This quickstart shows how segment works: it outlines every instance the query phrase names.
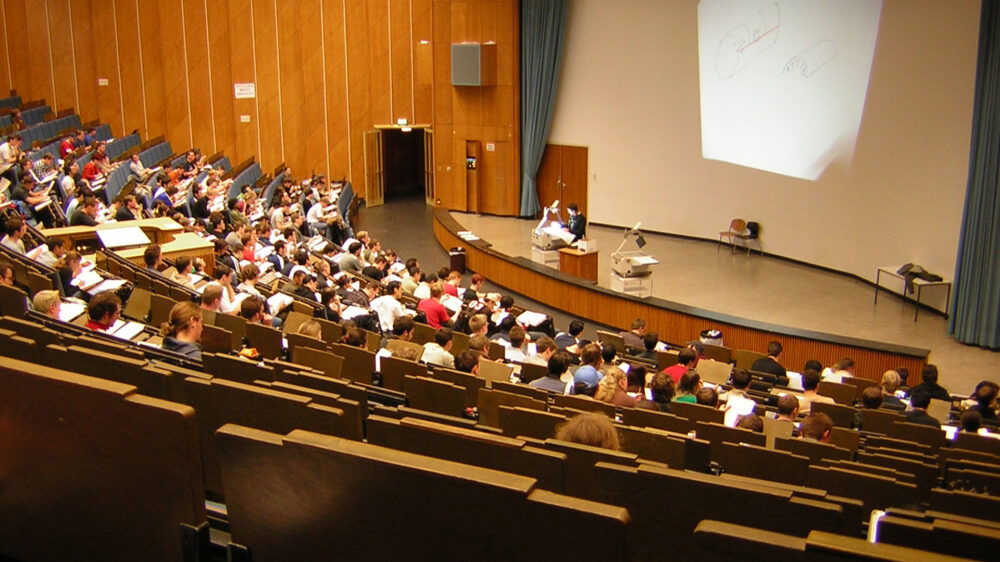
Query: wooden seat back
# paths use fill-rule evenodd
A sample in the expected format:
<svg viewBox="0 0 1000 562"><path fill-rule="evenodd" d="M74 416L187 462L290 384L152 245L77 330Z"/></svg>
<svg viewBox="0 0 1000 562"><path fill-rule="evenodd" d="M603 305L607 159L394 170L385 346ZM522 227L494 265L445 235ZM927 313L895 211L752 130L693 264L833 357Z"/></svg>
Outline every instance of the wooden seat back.
<svg viewBox="0 0 1000 562"><path fill-rule="evenodd" d="M543 440L554 436L559 426L567 421L566 417L548 412L519 407L500 405L498 413L499 426L505 435L509 437L525 436Z"/></svg>
<svg viewBox="0 0 1000 562"><path fill-rule="evenodd" d="M219 327L229 331L231 335L231 349L238 350L242 347L244 337L246 337L246 327L247 323L246 319L241 316L230 314L217 314L215 320L216 323Z"/></svg>
<svg viewBox="0 0 1000 562"><path fill-rule="evenodd" d="M910 505L917 501L919 496L915 485L887 477L834 467L825 467L813 464L809 468L808 486L824 489L830 494L861 500L864 504L865 511Z"/></svg>
<svg viewBox="0 0 1000 562"><path fill-rule="evenodd" d="M745 443L765 447L766 443L766 436L762 433L758 433L745 429L731 427L718 423L695 422L695 431L698 438L708 441L712 444L712 460L718 461L719 453L722 443Z"/></svg>
<svg viewBox="0 0 1000 562"><path fill-rule="evenodd" d="M398 391L403 391L403 383L405 375L419 376L428 377L429 373L426 365L409 360L390 356L380 358L379 363L382 380L382 387Z"/></svg>
<svg viewBox="0 0 1000 562"><path fill-rule="evenodd" d="M788 439L792 437L795 428L793 422L786 420L781 420L764 417L762 419L764 426L764 434L766 438L766 447L770 449L775 449L775 440L778 438Z"/></svg>
<svg viewBox="0 0 1000 562"><path fill-rule="evenodd" d="M879 386L878 382L872 380L855 377L844 377L841 382L843 384L853 386L855 389L855 393L854 400L859 401L861 400L864 390L870 387Z"/></svg>
<svg viewBox="0 0 1000 562"><path fill-rule="evenodd" d="M372 380L372 376L375 370L375 354L370 351L356 347L343 344L331 344L330 347L333 353L344 358L344 366L342 372L342 376L347 379L364 384L371 384Z"/></svg>
<svg viewBox="0 0 1000 562"><path fill-rule="evenodd" d="M732 348L709 344L705 344L704 349L703 356L712 360L724 363L732 363L733 359L733 352ZM699 360L699 368L701 364Z"/></svg>
<svg viewBox="0 0 1000 562"><path fill-rule="evenodd" d="M465 388L447 382L425 377L414 377L407 374L404 378L404 391L407 397L407 404L412 407L453 416L462 417L467 406L466 401L467 394Z"/></svg>
<svg viewBox="0 0 1000 562"><path fill-rule="evenodd" d="M710 423L724 423L725 416L725 412L722 410L703 405L680 402L671 402L671 410L675 415L686 418L692 422L696 422L700 421Z"/></svg>
<svg viewBox="0 0 1000 562"><path fill-rule="evenodd" d="M848 384L825 381L821 381L817 387L817 394L830 397L838 404L848 406L852 406L858 391L856 386Z"/></svg>
<svg viewBox="0 0 1000 562"><path fill-rule="evenodd" d="M773 481L796 485L805 485L808 481L809 458L801 455L796 455L786 451L775 450L744 443L724 442L717 447L713 447L713 451L718 451L717 460L725 472L769 481Z"/></svg>
<svg viewBox="0 0 1000 562"><path fill-rule="evenodd" d="M27 560L178 560L183 558L179 529L181 524L198 525L205 521L205 506L194 412L190 407L141 395L134 386L107 381L6 358L0 368L0 424L6 437L0 440L0 455L4 466L3 491L0 495L0 543L5 557ZM58 540L53 540L53 529L58 529Z"/></svg>
<svg viewBox="0 0 1000 562"><path fill-rule="evenodd" d="M326 376L331 378L338 379L342 378L345 359L329 351L302 345L293 348L292 362L310 367L321 372Z"/></svg>
<svg viewBox="0 0 1000 562"><path fill-rule="evenodd" d="M465 406L471 406L476 404L478 400L478 390L486 387L486 381L474 375L452 369L435 366L432 371L430 377L434 379L443 381L464 388L466 393L465 402Z"/></svg>
<svg viewBox="0 0 1000 562"><path fill-rule="evenodd" d="M395 354L397 350L402 348L411 349L415 354L414 361L419 361L424 351L424 347L420 344L410 341L405 341L397 339L391 339L387 341L386 347L390 353Z"/></svg>
<svg viewBox="0 0 1000 562"><path fill-rule="evenodd" d="M892 410L884 410L862 409L858 411L860 426L865 432L877 433L890 436L893 432L893 424L897 421L905 421L905 417Z"/></svg>
<svg viewBox="0 0 1000 562"><path fill-rule="evenodd" d="M234 350L232 333L228 330L215 325L205 323L203 326L200 343L203 352L214 353L229 353ZM225 316L226 315L219 313L217 317Z"/></svg>
<svg viewBox="0 0 1000 562"><path fill-rule="evenodd" d="M227 504L233 542L247 546L255 560L324 560L332 554L345 559L392 559L401 557L418 560L463 558L475 553L498 559L598 558L624 561L629 518L624 509L539 490L532 478L303 431L294 431L284 436L237 426L226 426L217 434L227 488ZM523 530L551 527L571 529L583 536L601 536L600 545L587 541L547 541ZM291 489L296 497L281 501ZM448 499L429 503L428 498Z"/></svg>
<svg viewBox="0 0 1000 562"><path fill-rule="evenodd" d="M735 359L735 367L749 371L756 360L766 358L764 354L750 350L738 349L734 351Z"/></svg>
<svg viewBox="0 0 1000 562"><path fill-rule="evenodd" d="M518 394L544 401L548 401L550 394L548 391L524 384L520 384L502 381L491 381L491 389Z"/></svg>
<svg viewBox="0 0 1000 562"><path fill-rule="evenodd" d="M686 434L694 428L694 422L686 418L669 413L636 408L622 408L622 421L625 425L639 427L650 427L681 434Z"/></svg>
<svg viewBox="0 0 1000 562"><path fill-rule="evenodd" d="M499 407L502 405L527 408L546 412L547 406L546 402L521 395L483 388L479 390L477 398L477 407L479 414L479 424L499 428Z"/></svg>
<svg viewBox="0 0 1000 562"><path fill-rule="evenodd" d="M920 424L897 421L894 424L893 437L899 439L913 442L928 446L934 455L947 441L946 435L944 431L938 428Z"/></svg>
<svg viewBox="0 0 1000 562"><path fill-rule="evenodd" d="M612 418L615 416L616 409L614 405L589 398L572 395L553 394L553 404L558 407L578 409L584 411L601 413Z"/></svg>
<svg viewBox="0 0 1000 562"><path fill-rule="evenodd" d="M273 359L281 357L282 347L282 332L274 328L255 323L248 323L246 326L246 336L250 346L257 349L262 358Z"/></svg>
<svg viewBox="0 0 1000 562"><path fill-rule="evenodd" d="M275 377L274 369L269 366L262 365L246 359L230 354L203 353L203 366L208 374L231 381L252 385L255 380L273 381Z"/></svg>
<svg viewBox="0 0 1000 562"><path fill-rule="evenodd" d="M824 413L828 415L836 426L850 429L854 426L857 415L857 410L852 406L840 404L833 404L813 401L811 404L811 413Z"/></svg>
<svg viewBox="0 0 1000 562"><path fill-rule="evenodd" d="M803 439L791 438L789 439L775 438L775 449L781 450L808 457L811 464L819 463L821 459L846 460L850 459L851 453L849 450L840 448L830 444Z"/></svg>

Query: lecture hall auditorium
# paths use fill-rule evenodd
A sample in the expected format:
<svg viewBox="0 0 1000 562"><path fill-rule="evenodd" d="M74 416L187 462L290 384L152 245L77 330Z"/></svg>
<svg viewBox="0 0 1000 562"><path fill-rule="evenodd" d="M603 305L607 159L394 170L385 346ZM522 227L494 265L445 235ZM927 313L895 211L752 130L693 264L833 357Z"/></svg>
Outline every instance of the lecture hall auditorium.
<svg viewBox="0 0 1000 562"><path fill-rule="evenodd" d="M699 94L699 11L727 0L136 0L6 0L0 3L0 141L0 193L0 560L603 560L857 560L997 559L1000 542L1000 439L996 439L996 353L945 337L949 300L930 290L916 318L913 299L889 287L872 309L876 267L911 261L950 278L956 269L969 176L978 52L1000 25L989 0L857 0L852 7L878 7L877 37L854 150L809 181L702 157ZM751 282L767 267L792 266L860 287L859 319L845 331L669 299L670 270L687 269L680 256L721 264L718 273ZM630 297L525 258L538 209L557 197L579 204L606 261L623 228L638 222L665 252L653 275L669 296ZM558 35L563 39L550 125L532 150L522 142L545 128L525 119L526 47ZM783 41L804 9L832 6L819 0L760 1L735 23L781 11ZM763 224L759 245L746 252L715 240L738 215ZM454 47L479 63L478 85L455 85ZM521 189L528 161L539 166L537 192ZM454 330L433 328L431 314L443 305ZM946 397L928 398L937 362ZM753 369L770 354L786 377ZM704 328L721 328L725 341L698 341ZM572 338L570 320L582 320L586 330ZM597 371L596 386L574 374ZM470 224L486 236L464 240Z"/></svg>

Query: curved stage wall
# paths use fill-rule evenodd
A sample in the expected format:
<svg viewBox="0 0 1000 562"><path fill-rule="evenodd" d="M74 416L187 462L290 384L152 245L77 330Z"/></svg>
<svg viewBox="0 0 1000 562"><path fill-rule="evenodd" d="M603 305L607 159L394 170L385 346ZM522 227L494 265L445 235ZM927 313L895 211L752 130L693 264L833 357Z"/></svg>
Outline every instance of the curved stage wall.
<svg viewBox="0 0 1000 562"><path fill-rule="evenodd" d="M783 345L782 363L793 370L800 370L807 360L816 359L829 366L843 357L851 357L858 364L860 377L879 381L884 370L906 367L915 376L926 363L929 350L834 335L749 320L655 298L640 299L613 292L589 282L534 263L524 257L512 257L495 251L487 241L463 241L456 234L464 229L446 209L436 208L434 216L434 235L445 249L460 246L466 248L466 264L468 268L485 276L492 282L577 317L608 326L627 326L636 318L645 318L648 324L655 327L662 340L680 342L695 340L703 329L714 328L723 331L726 345L734 349L764 350L769 340L780 340Z"/></svg>

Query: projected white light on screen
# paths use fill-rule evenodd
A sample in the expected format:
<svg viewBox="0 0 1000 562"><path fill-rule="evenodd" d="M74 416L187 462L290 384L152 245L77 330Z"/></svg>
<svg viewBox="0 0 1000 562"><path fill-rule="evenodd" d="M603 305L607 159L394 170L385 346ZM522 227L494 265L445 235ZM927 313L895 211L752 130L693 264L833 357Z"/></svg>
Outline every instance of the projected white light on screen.
<svg viewBox="0 0 1000 562"><path fill-rule="evenodd" d="M700 0L698 10L702 135L703 157L811 180L817 179L831 162L838 160L850 162L861 122L881 8L881 0Z"/></svg>

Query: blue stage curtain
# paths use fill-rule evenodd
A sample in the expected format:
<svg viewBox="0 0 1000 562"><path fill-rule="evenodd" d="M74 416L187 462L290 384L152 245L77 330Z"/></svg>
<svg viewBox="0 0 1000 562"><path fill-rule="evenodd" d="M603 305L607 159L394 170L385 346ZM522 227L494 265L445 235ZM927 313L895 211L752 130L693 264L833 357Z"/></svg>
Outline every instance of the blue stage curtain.
<svg viewBox="0 0 1000 562"><path fill-rule="evenodd" d="M997 184L1000 179L1000 4L991 0L983 0L982 7L968 185L955 276L955 296L951 308L949 333L962 342L990 348L1000 348L1000 189Z"/></svg>
<svg viewBox="0 0 1000 562"><path fill-rule="evenodd" d="M550 127L557 89L557 84L563 48L568 0L521 0L520 7L521 70L521 182L520 216L533 216L540 211L535 179L543 156Z"/></svg>

